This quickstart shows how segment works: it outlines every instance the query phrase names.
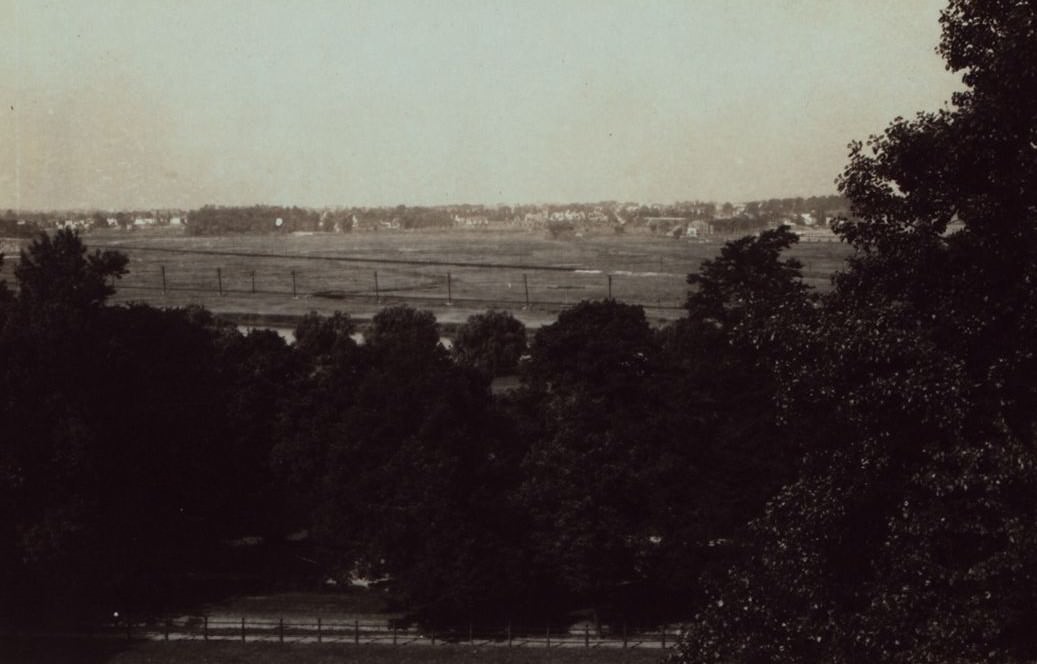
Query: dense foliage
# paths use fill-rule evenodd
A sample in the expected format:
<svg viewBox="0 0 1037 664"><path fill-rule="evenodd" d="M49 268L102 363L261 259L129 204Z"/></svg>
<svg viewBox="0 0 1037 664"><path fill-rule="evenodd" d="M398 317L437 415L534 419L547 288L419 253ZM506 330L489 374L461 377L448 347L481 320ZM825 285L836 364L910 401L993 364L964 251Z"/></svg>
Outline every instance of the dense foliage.
<svg viewBox="0 0 1037 664"><path fill-rule="evenodd" d="M345 208L318 210L306 208L262 205L248 206L216 206L208 205L187 213L187 233L194 235L215 235L245 233L261 233L265 234L324 231L350 232L355 229L368 230L377 230L381 228L404 229L437 228L451 227L454 221L447 208L413 207L402 206L378 208Z"/></svg>
<svg viewBox="0 0 1037 664"><path fill-rule="evenodd" d="M117 252L88 253L74 232L37 237L15 268L17 288L0 292L0 373L4 435L0 444L4 597L21 599L19 614L112 607L157 604L186 579L234 577L226 562L243 542L297 543L311 568L300 575L270 565L263 574L282 583L315 587L330 578L343 585L359 577L390 579L394 596L427 621L492 618L589 603L607 613L682 610L702 568L719 557L709 543L729 537L763 504L757 492L736 490L748 478L765 490L785 475L786 460L766 435L775 414L765 406L773 387L748 349L725 353L714 315L696 305L687 324L663 334L651 329L641 308L612 300L580 303L527 340L525 327L508 313L493 311L472 317L459 331L452 352L443 348L434 316L402 305L378 312L362 337L348 315L309 315L298 321L292 346L270 330L242 334L202 309L168 310L104 304L127 261ZM769 236L743 244L765 273L781 248ZM494 398L489 389L491 377L521 373L521 387ZM796 265L779 264L774 280L798 281ZM705 273L704 295L729 277ZM798 287L774 285L777 293L799 293ZM738 365L718 381L712 371Z"/></svg>
<svg viewBox="0 0 1037 664"><path fill-rule="evenodd" d="M883 134L851 146L850 162L838 183L853 205L854 217L837 230L857 250L830 294L818 300L809 315L776 313L775 326L787 339L767 352L786 435L801 447L804 461L740 542L744 559L714 577L710 602L695 621L676 658L688 662L874 662L1031 661L1037 652L1031 626L1035 616L1037 519L1035 337L1037 305L1032 284L1037 275L1037 7L1033 3L954 0L943 14L940 51L967 86L946 110L895 120Z"/></svg>
<svg viewBox="0 0 1037 664"><path fill-rule="evenodd" d="M527 349L527 336L525 326L508 311L491 310L484 313L471 316L458 330L454 338L452 351L458 363L478 369L492 377L511 375L517 371L520 361Z"/></svg>
<svg viewBox="0 0 1037 664"><path fill-rule="evenodd" d="M266 206L236 207L207 206L189 212L187 230L191 235L215 235L237 233L266 233L311 232L319 229L320 216L316 211L294 207Z"/></svg>
<svg viewBox="0 0 1037 664"><path fill-rule="evenodd" d="M0 305L0 428L0 474L3 580L17 587L5 588L4 599L18 598L18 612L30 612L38 602L43 610L71 607L99 593L110 599L146 593L190 563L201 543L219 535L232 516L247 511L236 503L246 496L235 491L238 468L233 455L235 416L223 408L230 400L227 362L221 362L221 339L207 314L190 311L168 312L143 307L113 308L101 306L111 288L108 282L125 271L125 256L101 251L88 256L75 234L61 230L53 238L41 237L23 254L16 269L19 291Z"/></svg>

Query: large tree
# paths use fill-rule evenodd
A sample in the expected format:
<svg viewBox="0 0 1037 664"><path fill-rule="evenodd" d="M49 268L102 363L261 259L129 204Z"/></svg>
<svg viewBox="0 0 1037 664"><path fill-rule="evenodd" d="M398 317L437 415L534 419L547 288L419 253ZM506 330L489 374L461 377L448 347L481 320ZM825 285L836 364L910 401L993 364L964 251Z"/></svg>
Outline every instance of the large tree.
<svg viewBox="0 0 1037 664"><path fill-rule="evenodd" d="M853 216L836 229L857 250L814 316L781 320L801 343L773 356L787 431L807 452L799 476L774 499L745 542L746 561L715 580L711 604L699 617L677 656L686 661L847 661L933 662L1030 661L1037 651L1032 635L1037 577L1037 497L1036 410L1037 302L1032 286L1037 276L1037 10L1032 2L954 0L943 13L940 51L966 84L947 109L894 121L882 135L852 145L850 162L838 183L852 203Z"/></svg>
<svg viewBox="0 0 1037 664"><path fill-rule="evenodd" d="M724 564L732 552L727 543L761 512L764 504L791 476L795 448L779 428L781 413L774 400L779 385L769 358L797 342L779 322L792 318L806 320L813 314L812 295L802 282L799 263L783 254L798 238L784 227L729 242L715 258L706 261L687 281L694 287L687 299L688 316L660 330L660 368L654 380L657 396L651 418L655 427L662 429L658 454L646 472L653 503L652 518L663 538L656 551L657 588L671 587L686 611L688 598L700 595L698 577L708 567Z"/></svg>
<svg viewBox="0 0 1037 664"><path fill-rule="evenodd" d="M23 616L35 608L59 612L163 595L177 572L196 563L202 547L232 530L232 515L242 514L234 471L250 465L228 445L232 438L226 409L228 377L221 367L219 347L224 331L204 326L194 312L157 310L142 306L104 307L111 277L120 275L127 261L120 254L87 253L77 235L63 230L52 237L40 237L25 250L16 274L19 287L0 327L0 507L0 552L5 598L19 598Z"/></svg>
<svg viewBox="0 0 1037 664"><path fill-rule="evenodd" d="M88 253L77 232L69 229L60 229L54 235L40 234L28 248L20 252L20 260L15 269L15 276L19 286L19 302L24 307L60 307L79 308L100 306L115 291L110 281L125 275L128 257L120 252L107 250Z"/></svg>
<svg viewBox="0 0 1037 664"><path fill-rule="evenodd" d="M540 568L562 589L600 604L611 590L643 578L638 562L654 533L648 519L648 499L642 471L656 447L649 415L655 406L650 387L655 374L656 340L641 307L606 300L579 304L561 313L556 323L541 328L535 336L525 374L527 415L533 421L531 442L524 464L523 503L532 520L531 538Z"/></svg>

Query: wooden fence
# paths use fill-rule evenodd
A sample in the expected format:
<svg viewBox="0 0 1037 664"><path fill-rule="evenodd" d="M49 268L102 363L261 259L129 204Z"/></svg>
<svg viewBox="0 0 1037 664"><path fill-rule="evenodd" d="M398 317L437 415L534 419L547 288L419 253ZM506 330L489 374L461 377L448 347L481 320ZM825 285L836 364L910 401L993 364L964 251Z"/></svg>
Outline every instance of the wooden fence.
<svg viewBox="0 0 1037 664"><path fill-rule="evenodd" d="M122 620L104 625L26 634L43 637L77 637L131 640L196 641L225 641L287 643L375 644L397 646L435 646L456 644L485 647L582 648L624 648L661 649L674 645L681 631L680 625L666 625L649 628L629 629L625 626L596 628L588 622L571 626L523 626L507 623L495 629L473 625L438 629L398 624L391 621L371 621L313 618L280 618L183 616L176 618L145 621Z"/></svg>
<svg viewBox="0 0 1037 664"><path fill-rule="evenodd" d="M373 270L336 273L304 264L293 269L256 269L250 265L209 266L205 268L159 264L135 266L125 277L112 283L118 291L159 293L164 297L172 294L207 296L274 296L286 298L315 298L376 305L399 303L466 305L484 308L495 307L561 309L584 299L618 298L652 309L682 310L686 293L684 275L662 275L643 278L597 271L554 271L546 278L541 274L513 273L499 274L496 269L468 268L459 273L426 271L405 274Z"/></svg>

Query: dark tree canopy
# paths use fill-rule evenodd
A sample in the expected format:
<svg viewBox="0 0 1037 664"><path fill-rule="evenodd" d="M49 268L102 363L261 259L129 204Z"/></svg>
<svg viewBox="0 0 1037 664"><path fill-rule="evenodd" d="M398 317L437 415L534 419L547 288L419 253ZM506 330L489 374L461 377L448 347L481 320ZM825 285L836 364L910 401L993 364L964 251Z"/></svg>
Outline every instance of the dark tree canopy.
<svg viewBox="0 0 1037 664"><path fill-rule="evenodd" d="M319 367L342 359L356 351L357 343L353 336L356 332L356 326L348 314L337 312L328 318L312 312L299 320L294 331L295 349Z"/></svg>
<svg viewBox="0 0 1037 664"><path fill-rule="evenodd" d="M723 248L717 258L704 261L698 274L689 275L687 281L696 288L687 297L688 318L682 324L694 337L700 359L702 350L729 356L733 350L744 360L755 361L765 352L796 343L795 332L787 323L795 322L802 326L812 317L814 296L802 281L800 261L782 257L783 252L799 240L785 225L778 228L729 242Z"/></svg>
<svg viewBox="0 0 1037 664"><path fill-rule="evenodd" d="M561 313L556 323L541 328L534 337L525 380L536 396L536 410L543 426L524 460L526 480L521 498L534 523L531 537L539 561L556 575L558 584L578 594L600 601L603 589L636 579L635 558L643 543L646 508L638 470L646 448L652 446L645 433L643 413L648 395L645 386L654 352L654 339L642 308L607 300L581 303Z"/></svg>
<svg viewBox="0 0 1037 664"><path fill-rule="evenodd" d="M303 546L309 567L293 583L389 575L394 597L429 622L541 615L547 606L622 607L631 595L656 598L660 590L675 596L692 588L694 573L684 572L679 585L667 574L746 513L729 498L706 498L746 472L745 453L722 454L736 440L715 404L722 395L698 380L686 391L672 378L691 365L663 346L640 308L613 301L581 303L537 334L523 388L496 401L488 390L488 374L512 367L525 348L524 328L509 315L490 311L462 329L459 354L445 352L434 315L407 307L391 307L374 316L365 344L355 341L355 323L345 314L303 316L291 346L271 330L244 334L204 309L158 310L144 306L103 306L109 283L125 267L118 255L88 254L73 233L42 239L27 251L26 283L0 312L0 557L4 597L37 598L35 609L91 610L114 603L138 606L178 593L193 575L226 574L230 542L260 536L272 547ZM307 534L289 546L288 534ZM689 498L678 510L671 501Z"/></svg>
<svg viewBox="0 0 1037 664"><path fill-rule="evenodd" d="M802 264L794 258L780 259L782 253L799 239L785 225L776 229L764 231L757 236L749 236L730 242L723 247L718 258L703 262L699 272L688 276L687 284L698 287L688 297L686 304L690 319L703 322L711 322L720 327L733 328L745 322L748 317L764 318L774 315L784 306L798 304L804 297L806 287L801 280Z"/></svg>
<svg viewBox="0 0 1037 664"><path fill-rule="evenodd" d="M622 303L615 300L584 301L560 313L556 323L541 328L534 337L528 371L529 380L556 387L579 385L587 389L607 393L646 376L651 357L653 336L642 307Z"/></svg>
<svg viewBox="0 0 1037 664"><path fill-rule="evenodd" d="M775 495L743 544L746 558L713 581L710 604L698 616L677 657L683 661L750 662L855 661L926 662L1031 661L1037 652L1032 630L1037 564L1035 419L1037 302L1031 285L1037 277L1037 165L1034 148L1037 107L1035 79L1037 7L1031 2L953 0L943 14L940 51L967 86L945 110L897 120L881 135L851 146L850 163L838 181L855 215L836 229L857 251L810 317L779 317L778 325L800 341L769 350L785 429L807 452L797 477Z"/></svg>
<svg viewBox="0 0 1037 664"><path fill-rule="evenodd" d="M445 352L440 345L440 332L434 315L428 311L415 309L405 304L383 309L373 317L372 326L366 337L367 345L379 353L390 353L398 360L402 362L427 360L441 357Z"/></svg>
<svg viewBox="0 0 1037 664"><path fill-rule="evenodd" d="M512 374L517 371L520 359L525 354L527 347L526 327L509 312L496 310L491 310L484 313L470 316L464 325L459 328L453 342L453 354L459 363L479 369L492 377Z"/></svg>
<svg viewBox="0 0 1037 664"><path fill-rule="evenodd" d="M125 255L114 251L98 251L88 254L76 231L62 228L53 235L40 234L27 249L20 252L20 260L15 269L15 276L19 286L19 301L23 307L67 306L74 308L94 307L101 304L115 291L108 280L125 275L128 260Z"/></svg>

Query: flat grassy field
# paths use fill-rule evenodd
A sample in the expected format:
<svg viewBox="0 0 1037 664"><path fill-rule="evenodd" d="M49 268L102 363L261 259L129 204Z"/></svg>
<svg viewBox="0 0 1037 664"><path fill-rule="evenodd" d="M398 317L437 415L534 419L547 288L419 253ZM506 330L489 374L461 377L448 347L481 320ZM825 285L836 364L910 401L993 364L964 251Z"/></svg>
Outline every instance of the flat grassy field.
<svg viewBox="0 0 1037 664"><path fill-rule="evenodd" d="M469 314L493 307L510 309L531 328L553 321L559 310L583 300L608 297L643 305L649 317L658 322L679 318L687 291L686 276L719 252L723 242L698 242L647 234L605 235L553 240L540 233L521 231L399 231L338 234L331 233L195 237L167 229L152 231L99 231L83 236L88 246L117 248L130 256L129 274L118 283L116 302L140 301L159 306L203 305L220 314L246 314L290 318L310 312L344 311L364 321L382 306L404 302L433 311L442 323L462 323ZM841 243L800 243L790 253L804 263L805 282L817 288L826 288L831 274L840 267L850 251Z"/></svg>
<svg viewBox="0 0 1037 664"><path fill-rule="evenodd" d="M0 660L6 664L358 664L648 664L661 662L665 655L662 650L614 649L472 647L468 646L396 647L387 645L287 644L216 642L127 642L78 639L0 639Z"/></svg>

